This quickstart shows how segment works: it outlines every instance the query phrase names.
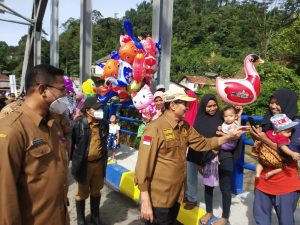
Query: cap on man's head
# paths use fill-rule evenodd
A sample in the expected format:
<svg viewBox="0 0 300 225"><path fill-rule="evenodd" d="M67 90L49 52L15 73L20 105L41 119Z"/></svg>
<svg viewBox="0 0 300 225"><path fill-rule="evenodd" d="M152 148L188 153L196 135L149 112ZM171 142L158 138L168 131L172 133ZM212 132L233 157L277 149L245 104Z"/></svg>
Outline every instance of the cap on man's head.
<svg viewBox="0 0 300 225"><path fill-rule="evenodd" d="M172 88L172 89L165 92L163 96L164 103L165 102L170 102L178 100L187 101L187 102L197 100L194 98L190 97L185 93L184 89L180 88Z"/></svg>
<svg viewBox="0 0 300 225"><path fill-rule="evenodd" d="M97 97L88 97L85 101L82 109L80 110L83 112L88 109L92 108L96 110L100 108L101 106L101 104Z"/></svg>
<svg viewBox="0 0 300 225"><path fill-rule="evenodd" d="M277 131L281 131L289 129L294 127L298 125L299 122L295 122L290 119L285 115L287 114L277 114L273 116L270 119L271 122L274 130Z"/></svg>

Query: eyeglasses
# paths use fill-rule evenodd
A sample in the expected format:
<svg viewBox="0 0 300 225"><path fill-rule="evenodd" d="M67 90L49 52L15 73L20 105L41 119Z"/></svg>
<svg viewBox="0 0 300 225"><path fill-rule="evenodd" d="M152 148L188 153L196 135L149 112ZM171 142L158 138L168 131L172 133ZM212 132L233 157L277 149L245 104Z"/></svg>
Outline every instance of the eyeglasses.
<svg viewBox="0 0 300 225"><path fill-rule="evenodd" d="M66 92L66 88L64 86L60 87L56 87L48 84L45 84L47 88L48 87L53 88L63 92Z"/></svg>
<svg viewBox="0 0 300 225"><path fill-rule="evenodd" d="M56 87L49 84L37 83L37 85L43 84L44 85L47 87L53 88L65 93L66 91L66 90L65 86L60 87Z"/></svg>

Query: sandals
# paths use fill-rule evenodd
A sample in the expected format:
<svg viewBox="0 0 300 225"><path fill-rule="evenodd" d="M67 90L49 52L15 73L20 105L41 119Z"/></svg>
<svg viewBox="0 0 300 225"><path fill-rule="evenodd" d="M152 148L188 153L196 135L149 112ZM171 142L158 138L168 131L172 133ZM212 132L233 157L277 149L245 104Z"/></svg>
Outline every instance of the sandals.
<svg viewBox="0 0 300 225"><path fill-rule="evenodd" d="M223 218L219 218L219 219L211 223L211 225L228 225L229 223L228 219Z"/></svg>
<svg viewBox="0 0 300 225"><path fill-rule="evenodd" d="M199 225L208 225L208 221L213 217L213 214L211 213L207 213L201 217L199 221Z"/></svg>

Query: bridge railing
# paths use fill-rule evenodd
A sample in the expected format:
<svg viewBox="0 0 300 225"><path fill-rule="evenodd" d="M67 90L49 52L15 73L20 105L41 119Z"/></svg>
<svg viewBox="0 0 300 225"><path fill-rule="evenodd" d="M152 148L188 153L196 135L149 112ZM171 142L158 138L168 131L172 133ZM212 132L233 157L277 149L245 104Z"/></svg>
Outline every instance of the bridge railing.
<svg viewBox="0 0 300 225"><path fill-rule="evenodd" d="M237 161L235 161L233 170L232 189L232 193L237 195L243 192L244 192L243 186L244 178L244 169L255 171L255 165L251 164L245 162L245 148L248 144L248 146L253 146L253 140L249 139L247 139L247 134L243 134L241 138L242 142L243 142L242 147L242 153L240 157ZM119 120L121 120L129 122L133 122L142 123L142 121L134 118L126 117L118 115L117 110L118 107L127 108L136 108L132 105L115 103L111 103L110 106L109 111L110 109L110 115L115 114ZM130 135L137 136L137 133L129 130L121 129L120 132L126 134ZM242 119L242 125L246 125L246 124L248 120L248 116L243 114ZM262 117L256 116L251 116L256 122L260 122L262 119Z"/></svg>

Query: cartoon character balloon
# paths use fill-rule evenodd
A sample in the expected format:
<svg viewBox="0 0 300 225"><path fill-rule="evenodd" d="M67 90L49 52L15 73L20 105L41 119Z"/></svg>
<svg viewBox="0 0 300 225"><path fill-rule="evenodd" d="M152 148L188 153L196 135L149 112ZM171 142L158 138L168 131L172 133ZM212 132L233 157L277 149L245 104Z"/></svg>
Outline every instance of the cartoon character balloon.
<svg viewBox="0 0 300 225"><path fill-rule="evenodd" d="M118 77L117 79L110 77L106 79L106 84L108 81L111 82L113 85L121 87L125 87L129 85L131 83L133 75L132 73L132 69L131 65L123 61L121 61L118 73Z"/></svg>
<svg viewBox="0 0 300 225"><path fill-rule="evenodd" d="M143 117L152 116L156 113L156 109L155 105L153 101L153 95L148 85L144 85L144 86L139 92L131 94L131 97L134 105L139 111L142 115Z"/></svg>
<svg viewBox="0 0 300 225"><path fill-rule="evenodd" d="M131 41L126 43L125 44L124 46L120 47L119 54L121 59L126 62L132 65L134 58L138 52L137 53L137 48L133 42Z"/></svg>
<svg viewBox="0 0 300 225"><path fill-rule="evenodd" d="M87 80L84 82L83 82L82 86L82 90L86 98L87 97L91 97L96 95L96 87L93 81L94 80L89 79Z"/></svg>
<svg viewBox="0 0 300 225"><path fill-rule="evenodd" d="M246 79L223 79L217 76L216 82L216 86L218 95L222 98L222 100L228 103L236 105L245 105L253 103L256 100L260 93L261 84L259 75L256 70L254 66L255 63L263 63L264 61L258 56L254 54L251 54L245 57L244 63L244 67L246 75Z"/></svg>
<svg viewBox="0 0 300 225"><path fill-rule="evenodd" d="M118 60L110 59L106 62L103 73L104 79L110 77L117 78L118 74L118 72L120 64Z"/></svg>

